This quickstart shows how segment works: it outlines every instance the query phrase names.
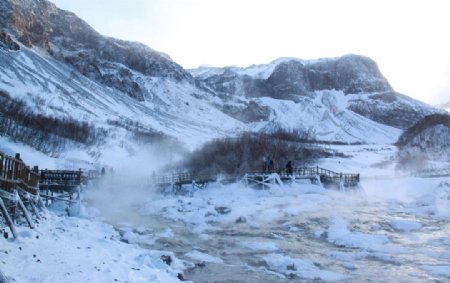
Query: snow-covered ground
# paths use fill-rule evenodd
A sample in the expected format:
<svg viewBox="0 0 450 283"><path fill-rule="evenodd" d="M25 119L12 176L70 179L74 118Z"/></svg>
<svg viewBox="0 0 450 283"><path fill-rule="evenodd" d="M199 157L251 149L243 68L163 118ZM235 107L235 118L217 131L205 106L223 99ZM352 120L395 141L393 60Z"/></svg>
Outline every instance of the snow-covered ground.
<svg viewBox="0 0 450 283"><path fill-rule="evenodd" d="M394 170L395 164L391 161L396 149L389 146L362 145L334 147L352 157L327 159L320 162L322 167L345 172L361 172L361 190L343 192L325 189L305 182L281 186L275 185L266 190L257 190L240 183L226 185L212 184L204 189L196 190L186 187L181 194L162 194L145 186L138 180L127 188L122 182L126 176L116 176L110 180L106 179L84 193L86 211L82 212L83 217L58 217L51 213L33 230L24 227L20 228L21 238L16 241L0 239L0 271L20 282L59 282L70 281L93 282L159 282L177 281L177 274L183 272L185 278L197 282L225 281L250 282L334 281L357 282L373 280L391 282L450 281L450 178L425 179L405 176ZM163 255L169 255L172 261L169 265L165 264Z"/></svg>
<svg viewBox="0 0 450 283"><path fill-rule="evenodd" d="M19 227L19 238L15 241L0 238L0 268L6 276L10 278L10 282L179 282L177 275L185 267L183 263L175 258L173 253L166 251L144 250L134 245L121 242L119 233L111 225L89 219L78 217L61 217L50 211L36 229L32 230L25 227ZM170 256L172 262L170 266L162 260L163 256Z"/></svg>

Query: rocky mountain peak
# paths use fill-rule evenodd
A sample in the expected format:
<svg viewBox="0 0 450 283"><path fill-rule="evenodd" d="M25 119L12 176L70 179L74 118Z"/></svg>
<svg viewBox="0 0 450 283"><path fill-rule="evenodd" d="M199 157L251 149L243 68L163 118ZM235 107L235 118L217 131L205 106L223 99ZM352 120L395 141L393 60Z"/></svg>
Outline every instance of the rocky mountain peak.
<svg viewBox="0 0 450 283"><path fill-rule="evenodd" d="M340 57L307 61L293 58L280 58L267 65L259 65L242 68L231 67L225 68L208 68L209 72L204 68L197 70L191 70L192 74L212 88L220 92L238 90L243 95L252 97L259 96L267 96L282 99L292 99L299 95L309 95L315 91L335 89L342 91L346 94L371 93L378 92L392 92L393 89L381 73L375 61L365 56L353 55L348 55ZM260 94L254 94L256 84ZM244 84L243 88L234 87ZM249 94L246 89L253 91Z"/></svg>
<svg viewBox="0 0 450 283"><path fill-rule="evenodd" d="M193 77L180 66L174 62L165 54L156 51L140 43L130 42L102 36L84 21L71 12L59 9L53 4L45 0L0 0L0 26L4 27L3 32L15 38L22 44L29 47L38 47L47 50L50 55L57 59L73 66L82 74L101 83L125 92L130 96L139 100L144 100L144 95L146 91L143 86L128 77L121 77L123 67L150 77L161 77L178 81L188 81L193 82Z"/></svg>
<svg viewBox="0 0 450 283"><path fill-rule="evenodd" d="M338 58L323 60L318 60L317 62L310 64L308 72L312 88L316 90L327 89L332 89L341 90L346 94L382 92L393 91L391 86L381 73L375 61L365 56L353 55L346 55Z"/></svg>
<svg viewBox="0 0 450 283"><path fill-rule="evenodd" d="M52 16L56 14L58 10L54 4L44 0L0 0L0 9L3 16L0 18L1 24L6 30L6 31L11 33L24 45L31 47L32 45L49 49L48 42L50 33L52 32L51 27L48 23Z"/></svg>

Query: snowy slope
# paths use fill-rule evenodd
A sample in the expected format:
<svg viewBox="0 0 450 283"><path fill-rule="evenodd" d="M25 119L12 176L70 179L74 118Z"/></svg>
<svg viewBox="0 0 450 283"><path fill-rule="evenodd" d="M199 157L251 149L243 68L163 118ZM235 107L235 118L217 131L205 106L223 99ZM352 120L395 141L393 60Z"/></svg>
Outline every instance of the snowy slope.
<svg viewBox="0 0 450 283"><path fill-rule="evenodd" d="M252 101L271 110L268 120L246 124L233 118L219 110L226 102L201 90L188 82L176 82L170 79L149 77L130 69L134 80L139 81L147 91L142 102L135 99L115 89L110 88L79 74L76 70L59 62L43 52L22 46L21 51L0 50L0 88L8 93L14 98L24 100L38 113L59 117L71 117L110 129L120 136L114 144L118 144L126 137L126 133L121 132L111 126L107 121L136 120L146 128L163 132L178 139L191 148L215 137L235 135L244 130L261 130L268 131L280 128L304 131L314 134L317 139L347 142L375 142L392 143L398 138L399 131L390 127L375 123L346 109L349 99L343 93L335 91L316 92L315 98L303 97L297 102L264 97L251 99L242 98L236 101L238 105ZM366 127L374 129L367 135Z"/></svg>
<svg viewBox="0 0 450 283"><path fill-rule="evenodd" d="M281 128L295 130L299 129L303 132L307 132L310 138L325 141L336 141L348 143L375 143L384 144L391 143L393 138L397 137L401 132L401 130L374 122L347 109L348 101L352 98L339 91L322 91L316 92L313 98L307 97L303 97L300 102L296 103L292 101L284 100L278 100L271 98L259 98L258 102L273 109L273 114L269 123L257 123L263 130L267 130Z"/></svg>
<svg viewBox="0 0 450 283"><path fill-rule="evenodd" d="M109 88L81 75L71 68L38 51L22 47L22 51L9 51L0 49L0 89L6 91L14 98L24 100L38 113L59 117L71 117L107 127L107 121L118 121L128 119L139 122L146 127L174 136L189 145L195 145L211 138L233 134L243 128L242 123L221 112L204 100L189 95L199 90L188 84L179 83L166 79L148 77L135 72L136 79L142 81L149 91L144 102L140 102L114 89Z"/></svg>

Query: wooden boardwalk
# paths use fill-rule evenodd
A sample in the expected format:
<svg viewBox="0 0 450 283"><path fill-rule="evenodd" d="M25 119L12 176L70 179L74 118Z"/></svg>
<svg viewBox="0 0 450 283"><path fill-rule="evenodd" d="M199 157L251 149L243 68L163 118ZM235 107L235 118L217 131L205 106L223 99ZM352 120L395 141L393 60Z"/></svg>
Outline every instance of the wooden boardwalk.
<svg viewBox="0 0 450 283"><path fill-rule="evenodd" d="M45 204L49 205L56 201L63 201L67 203L67 210L68 214L71 204L79 202L81 187L89 181L97 178L101 175L99 171L65 170L41 170L36 166L31 168L22 161L18 153L14 158L0 152L0 213L4 223L9 227L13 236L18 237L14 226L18 223L27 223L33 229L35 223L45 212ZM154 176L150 180L151 185L177 192L185 185L189 185L195 188L202 188L212 182L230 183L242 181L249 187L260 188L266 188L274 183L282 184L295 182L301 180L308 180L312 183L320 184L326 187L334 187L339 189L357 187L360 181L359 174L340 173L318 167L293 168L289 173L284 169L271 171L229 175L213 175L186 173L178 173Z"/></svg>
<svg viewBox="0 0 450 283"><path fill-rule="evenodd" d="M36 167L32 169L23 162L18 154L14 157L8 156L1 152L0 153L0 211L7 226L9 226L11 232L14 237L17 237L17 233L14 225L16 220L23 219L29 224L30 228L34 228L34 222L30 213L34 214L36 218L40 218L40 212L43 208L43 204L40 198L39 191L39 174Z"/></svg>
<svg viewBox="0 0 450 283"><path fill-rule="evenodd" d="M149 181L151 185L163 188L171 188L176 191L180 189L184 185L191 185L199 188L203 187L207 184L213 182L230 183L238 181L244 181L246 185L256 187L263 187L278 181L282 183L290 183L299 180L309 180L313 183L321 184L326 187L351 188L358 186L360 179L360 174L340 173L318 167L302 167L300 168L294 168L290 174L285 170L274 170L266 172L256 172L252 173L228 175L215 175L184 173L177 173L155 176Z"/></svg>
<svg viewBox="0 0 450 283"><path fill-rule="evenodd" d="M100 175L98 171L66 170L39 170L37 166L31 168L22 161L19 153L12 157L0 152L0 217L0 222L3 220L5 224L9 227L13 237L17 238L17 233L15 227L16 223L27 222L30 228L34 228L35 221L41 218L43 213L45 213L45 206L44 201L48 205L55 201L63 201L67 203L69 208L70 204L78 202L80 194L80 187L88 181L96 178Z"/></svg>

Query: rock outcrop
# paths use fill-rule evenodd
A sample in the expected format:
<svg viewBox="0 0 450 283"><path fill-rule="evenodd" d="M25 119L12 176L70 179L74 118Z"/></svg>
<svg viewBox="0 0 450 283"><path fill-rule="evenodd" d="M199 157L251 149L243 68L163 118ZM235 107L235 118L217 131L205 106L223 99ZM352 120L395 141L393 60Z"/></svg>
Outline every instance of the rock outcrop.
<svg viewBox="0 0 450 283"><path fill-rule="evenodd" d="M156 51L140 43L124 41L102 36L85 22L73 13L59 9L53 4L45 0L0 0L0 26L4 27L3 33L14 37L25 46L42 48L54 57L73 66L82 74L90 78L94 78L101 83L119 90L140 101L144 100L145 87L132 78L132 74L128 71L124 71L121 65L147 76L168 78L179 82L185 80L192 82L193 77L180 66L174 62L165 54Z"/></svg>
<svg viewBox="0 0 450 283"><path fill-rule="evenodd" d="M450 162L450 115L440 114L433 114L422 119L413 126L405 131L400 137L397 143L399 147L399 153L401 157L416 156L420 154L429 159Z"/></svg>

